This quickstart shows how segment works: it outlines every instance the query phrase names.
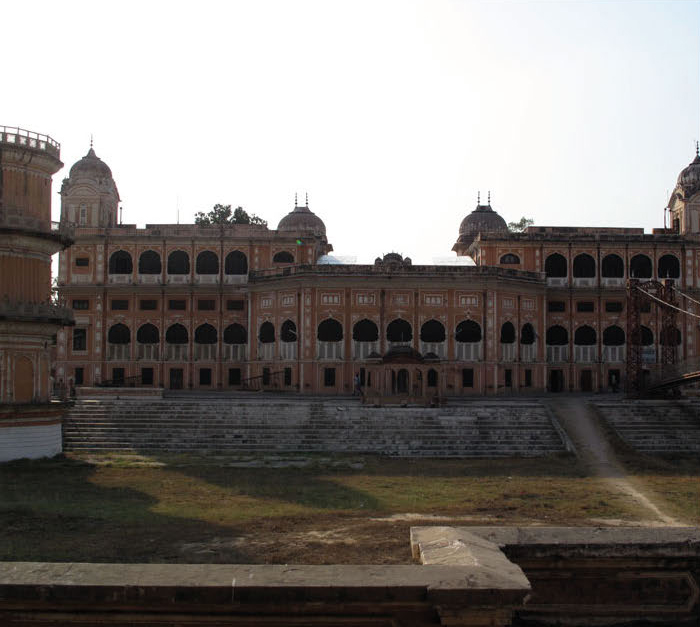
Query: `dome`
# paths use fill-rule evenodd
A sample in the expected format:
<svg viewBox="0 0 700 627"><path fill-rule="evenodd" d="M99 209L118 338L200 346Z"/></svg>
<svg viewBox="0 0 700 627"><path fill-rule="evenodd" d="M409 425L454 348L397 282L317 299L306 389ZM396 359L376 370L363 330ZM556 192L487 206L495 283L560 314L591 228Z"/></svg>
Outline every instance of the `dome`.
<svg viewBox="0 0 700 627"><path fill-rule="evenodd" d="M490 204L484 205L478 204L475 210L465 217L460 225L459 232L459 244L469 245L479 233L508 233L508 228L506 222L498 213L494 211Z"/></svg>
<svg viewBox="0 0 700 627"><path fill-rule="evenodd" d="M696 157L679 175L677 183L682 189L686 198L688 198L698 191L700 190L700 155L696 152Z"/></svg>
<svg viewBox="0 0 700 627"><path fill-rule="evenodd" d="M112 174L111 170L95 153L91 146L89 152L72 166L69 175L71 178L79 176L84 176L98 178L111 178Z"/></svg>
<svg viewBox="0 0 700 627"><path fill-rule="evenodd" d="M281 232L304 232L325 237L326 233L325 225L321 219L309 210L308 206L295 206L294 210L282 218L278 225L277 230Z"/></svg>

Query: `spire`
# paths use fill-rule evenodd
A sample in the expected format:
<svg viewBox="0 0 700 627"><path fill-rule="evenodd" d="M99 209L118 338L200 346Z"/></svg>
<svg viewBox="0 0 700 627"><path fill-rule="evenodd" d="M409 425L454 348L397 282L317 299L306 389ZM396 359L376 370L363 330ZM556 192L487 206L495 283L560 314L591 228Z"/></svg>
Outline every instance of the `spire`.
<svg viewBox="0 0 700 627"><path fill-rule="evenodd" d="M696 157L700 156L700 142L698 141L696 141Z"/></svg>
<svg viewBox="0 0 700 627"><path fill-rule="evenodd" d="M298 207L298 195L296 191L295 193L294 204L295 208Z"/></svg>
<svg viewBox="0 0 700 627"><path fill-rule="evenodd" d="M92 150L93 146L93 136L91 132L90 141L90 147Z"/></svg>
<svg viewBox="0 0 700 627"><path fill-rule="evenodd" d="M309 207L308 196L308 192L306 192L305 197L305 205L307 209Z"/></svg>
<svg viewBox="0 0 700 627"><path fill-rule="evenodd" d="M490 206L491 206L491 200L490 189L488 192L488 198L487 205Z"/></svg>
<svg viewBox="0 0 700 627"><path fill-rule="evenodd" d="M478 191L477 194L477 206L480 206L480 191Z"/></svg>

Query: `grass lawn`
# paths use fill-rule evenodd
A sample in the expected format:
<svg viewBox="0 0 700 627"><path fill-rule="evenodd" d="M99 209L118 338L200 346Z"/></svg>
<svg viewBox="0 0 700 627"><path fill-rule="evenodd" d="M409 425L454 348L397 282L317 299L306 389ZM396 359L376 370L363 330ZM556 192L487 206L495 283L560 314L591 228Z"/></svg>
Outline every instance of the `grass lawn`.
<svg viewBox="0 0 700 627"><path fill-rule="evenodd" d="M594 524L591 519L609 518L633 521L649 517L633 501L609 491L602 480L586 476L574 458L566 456L533 459L449 460L401 460L368 456L360 458L317 458L305 467L259 468L230 467L228 460L179 456L138 458L114 455L106 457L73 457L0 464L0 560L57 561L300 563L401 563L410 561L408 529L422 520L428 524Z"/></svg>

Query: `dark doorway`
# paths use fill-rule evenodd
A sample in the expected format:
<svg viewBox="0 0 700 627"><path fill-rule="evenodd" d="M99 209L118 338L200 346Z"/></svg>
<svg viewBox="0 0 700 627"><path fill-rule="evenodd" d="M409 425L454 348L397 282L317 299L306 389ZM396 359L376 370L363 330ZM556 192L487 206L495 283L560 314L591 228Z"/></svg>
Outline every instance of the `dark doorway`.
<svg viewBox="0 0 700 627"><path fill-rule="evenodd" d="M593 383L592 370L583 370L580 374L580 387L582 392L593 392Z"/></svg>
<svg viewBox="0 0 700 627"><path fill-rule="evenodd" d="M169 379L170 385L170 389L178 390L183 388L183 369L178 368L170 369Z"/></svg>
<svg viewBox="0 0 700 627"><path fill-rule="evenodd" d="M409 374L406 369L400 369L397 374L397 381L396 385L397 393L402 394L408 393L408 386Z"/></svg>
<svg viewBox="0 0 700 627"><path fill-rule="evenodd" d="M559 369L555 369L550 371L550 392L558 393L563 391L564 387L564 378L563 371Z"/></svg>

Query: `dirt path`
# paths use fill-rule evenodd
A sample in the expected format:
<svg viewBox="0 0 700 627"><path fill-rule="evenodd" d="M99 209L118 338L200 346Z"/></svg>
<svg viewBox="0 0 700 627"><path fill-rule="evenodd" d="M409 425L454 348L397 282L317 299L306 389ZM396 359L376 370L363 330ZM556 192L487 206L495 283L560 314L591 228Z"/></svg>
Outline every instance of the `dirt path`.
<svg viewBox="0 0 700 627"><path fill-rule="evenodd" d="M590 469L591 473L604 479L609 483L611 489L627 495L652 512L656 519L650 524L661 524L669 526L682 526L680 522L662 512L647 496L632 485L623 466L619 461L600 427L596 416L589 406L586 398L561 398L546 401L576 448L577 457Z"/></svg>

